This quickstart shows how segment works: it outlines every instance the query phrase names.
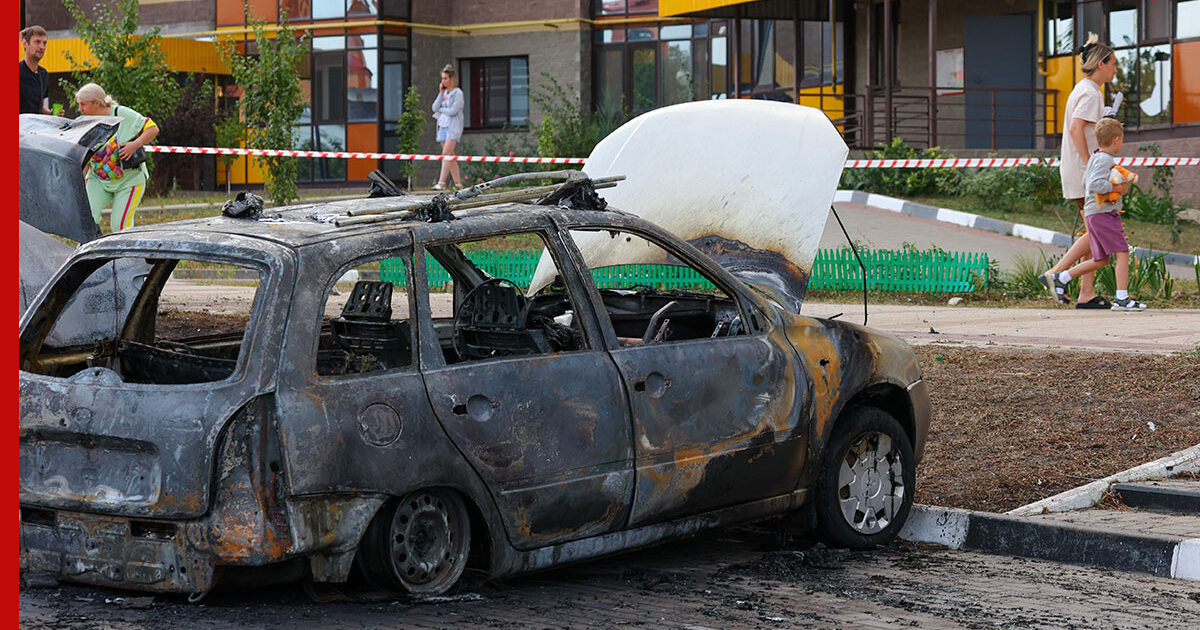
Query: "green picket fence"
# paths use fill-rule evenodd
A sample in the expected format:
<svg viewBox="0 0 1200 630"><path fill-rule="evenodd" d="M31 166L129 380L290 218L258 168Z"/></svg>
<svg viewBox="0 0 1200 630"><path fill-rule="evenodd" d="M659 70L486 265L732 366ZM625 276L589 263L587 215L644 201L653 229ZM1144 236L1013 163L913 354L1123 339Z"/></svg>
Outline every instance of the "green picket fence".
<svg viewBox="0 0 1200 630"><path fill-rule="evenodd" d="M663 289L691 289L710 290L714 288L710 282L691 268L666 265L629 264L613 266L591 270L593 280L598 288L628 287L637 284L643 284ZM541 250L468 250L464 253L475 265L492 276L508 279L520 286L528 286L531 281L541 254ZM426 268L430 287L435 290L446 289L452 280L448 272L434 259L426 254ZM402 259L385 259L381 265L381 279L395 283L401 283L404 274Z"/></svg>
<svg viewBox="0 0 1200 630"><path fill-rule="evenodd" d="M970 292L986 286L988 263L987 254L934 251L909 251L870 250L859 252L867 269L867 289L907 292ZM629 264L591 270L594 283L601 288L624 287L641 284L663 289L688 289L711 290L714 286L691 268L667 265ZM475 265L494 277L506 278L521 286L529 286L541 254L541 250L469 250L464 253ZM815 289L851 290L862 288L862 271L852 251L844 249L818 251L809 287ZM426 264L430 287L436 290L446 289L452 279L441 265L427 254ZM403 278L403 265L401 259L386 259L381 264L381 279L399 284Z"/></svg>
<svg viewBox="0 0 1200 630"><path fill-rule="evenodd" d="M987 253L965 253L936 250L928 251L900 250L864 250L859 252L866 271L868 290L877 290L922 293L970 292L986 287L989 263ZM853 251L846 249L819 250L808 287L815 289L846 290L859 289L863 286L863 271Z"/></svg>

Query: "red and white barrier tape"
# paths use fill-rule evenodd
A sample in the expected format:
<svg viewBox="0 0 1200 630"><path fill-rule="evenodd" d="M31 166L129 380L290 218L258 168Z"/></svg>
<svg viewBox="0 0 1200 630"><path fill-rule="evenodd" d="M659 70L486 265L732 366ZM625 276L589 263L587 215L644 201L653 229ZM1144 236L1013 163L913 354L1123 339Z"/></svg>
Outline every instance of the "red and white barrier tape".
<svg viewBox="0 0 1200 630"><path fill-rule="evenodd" d="M259 149L195 147L155 146L149 145L144 148L149 152L188 154L221 155L239 155L277 157L322 158L413 160L430 161L491 162L545 164L584 164L585 158L526 157L506 156L476 156L378 153Z"/></svg>
<svg viewBox="0 0 1200 630"><path fill-rule="evenodd" d="M873 160L847 160L844 168L911 168L980 167L1007 167L1035 165L1058 167L1059 158L948 158L946 159L895 159ZM1175 157L1118 157L1115 162L1123 166L1200 166L1200 157L1187 158Z"/></svg>
<svg viewBox="0 0 1200 630"><path fill-rule="evenodd" d="M583 158L496 156L475 156L348 152L197 147L156 146L145 146L147 151L160 153L315 158L373 159L499 163L563 164L584 164ZM1010 167L1030 165L1057 167L1059 158L948 158L944 159L919 159L847 160L844 168L945 168ZM1185 158L1177 157L1121 157L1116 160L1121 166L1200 166L1200 157Z"/></svg>

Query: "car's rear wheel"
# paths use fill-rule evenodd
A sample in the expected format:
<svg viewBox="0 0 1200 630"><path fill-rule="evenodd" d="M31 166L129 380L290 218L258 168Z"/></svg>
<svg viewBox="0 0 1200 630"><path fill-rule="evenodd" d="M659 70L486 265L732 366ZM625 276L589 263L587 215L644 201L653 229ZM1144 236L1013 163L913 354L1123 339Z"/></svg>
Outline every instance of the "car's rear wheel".
<svg viewBox="0 0 1200 630"><path fill-rule="evenodd" d="M910 511L915 485L915 462L909 438L897 420L882 410L871 407L856 407L847 411L838 424L823 456L815 490L815 508L818 530L831 545L855 549L865 549L889 543L898 533Z"/></svg>
<svg viewBox="0 0 1200 630"><path fill-rule="evenodd" d="M470 525L468 512L459 495L448 489L427 489L410 493L398 501L386 504L374 518L365 535L359 550L359 566L369 581L377 586L419 594L442 594L453 587L465 569L470 549Z"/></svg>

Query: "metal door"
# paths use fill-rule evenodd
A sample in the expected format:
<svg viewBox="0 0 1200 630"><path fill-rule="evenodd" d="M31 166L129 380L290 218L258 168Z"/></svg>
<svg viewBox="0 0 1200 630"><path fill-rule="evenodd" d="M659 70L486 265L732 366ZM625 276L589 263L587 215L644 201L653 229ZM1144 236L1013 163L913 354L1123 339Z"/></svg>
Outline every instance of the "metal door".
<svg viewBox="0 0 1200 630"><path fill-rule="evenodd" d="M426 384L435 413L454 443L481 476L495 500L513 545L522 550L608 532L623 525L628 511L633 478L628 414L617 373L604 351L579 351L462 363L425 371Z"/></svg>
<svg viewBox="0 0 1200 630"><path fill-rule="evenodd" d="M802 420L807 398L797 383L798 360L782 335L760 334L692 340L617 349L611 352L628 388L633 421L637 483L629 525L634 526L792 491L805 456Z"/></svg>
<svg viewBox="0 0 1200 630"><path fill-rule="evenodd" d="M1034 102L1033 17L1030 13L1006 15L969 15L965 17L964 78L966 109L966 148L1032 149L1035 130ZM1005 88L997 91L977 88Z"/></svg>

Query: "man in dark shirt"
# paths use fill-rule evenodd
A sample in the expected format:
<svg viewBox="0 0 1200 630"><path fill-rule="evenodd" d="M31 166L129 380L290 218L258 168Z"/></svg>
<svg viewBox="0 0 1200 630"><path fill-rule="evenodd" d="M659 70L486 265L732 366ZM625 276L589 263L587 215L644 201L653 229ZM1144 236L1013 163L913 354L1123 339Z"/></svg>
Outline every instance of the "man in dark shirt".
<svg viewBox="0 0 1200 630"><path fill-rule="evenodd" d="M48 37L44 28L35 25L20 31L26 57L19 64L19 113L31 113L52 114L51 110L46 105L49 89L49 76L47 70L39 65L45 53Z"/></svg>

